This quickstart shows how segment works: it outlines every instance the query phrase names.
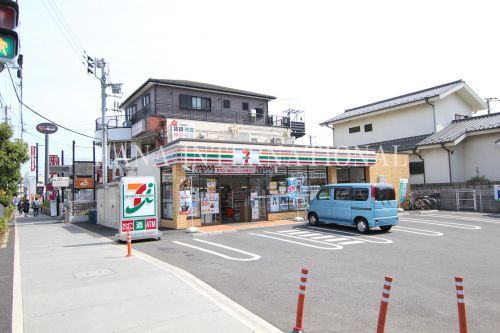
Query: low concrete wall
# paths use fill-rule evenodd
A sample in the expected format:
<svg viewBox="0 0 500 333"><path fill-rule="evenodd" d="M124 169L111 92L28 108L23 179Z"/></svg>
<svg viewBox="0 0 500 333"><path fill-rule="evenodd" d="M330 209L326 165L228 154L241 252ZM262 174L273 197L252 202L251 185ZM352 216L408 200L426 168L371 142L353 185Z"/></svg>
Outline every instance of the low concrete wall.
<svg viewBox="0 0 500 333"><path fill-rule="evenodd" d="M500 212L500 201L495 201L494 196L493 188L495 184L500 184L500 182L489 182L485 183L450 183L420 184L411 184L411 190L422 191L427 194L434 193L440 193L441 209L446 210L457 210L456 191L459 190L476 190L476 202L477 210L481 212L481 204L482 206L482 211L489 212ZM460 202L461 210L474 210L473 193L462 193L460 196L461 199L467 199Z"/></svg>

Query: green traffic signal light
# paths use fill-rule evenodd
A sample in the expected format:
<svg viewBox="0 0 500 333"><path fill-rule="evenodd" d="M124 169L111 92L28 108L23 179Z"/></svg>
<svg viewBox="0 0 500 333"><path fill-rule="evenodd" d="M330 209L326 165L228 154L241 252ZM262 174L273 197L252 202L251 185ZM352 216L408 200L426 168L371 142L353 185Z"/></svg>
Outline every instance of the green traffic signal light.
<svg viewBox="0 0 500 333"><path fill-rule="evenodd" d="M4 35L0 35L0 58L7 59L13 59L16 55L16 43L15 39L11 36Z"/></svg>

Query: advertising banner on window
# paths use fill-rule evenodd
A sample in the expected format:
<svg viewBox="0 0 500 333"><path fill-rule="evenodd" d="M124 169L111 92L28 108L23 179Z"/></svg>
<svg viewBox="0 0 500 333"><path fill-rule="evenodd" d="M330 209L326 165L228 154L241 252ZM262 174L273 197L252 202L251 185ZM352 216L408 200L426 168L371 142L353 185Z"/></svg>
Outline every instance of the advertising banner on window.
<svg viewBox="0 0 500 333"><path fill-rule="evenodd" d="M292 177L291 178L287 178L287 182L288 186L287 189L288 197L291 198L295 199L297 196L297 179Z"/></svg>
<svg viewBox="0 0 500 333"><path fill-rule="evenodd" d="M180 206L179 213L188 215L192 214L192 201L191 190L181 190L180 193Z"/></svg>
<svg viewBox="0 0 500 333"><path fill-rule="evenodd" d="M402 204L406 199L408 187L408 179L400 179L399 194L399 200Z"/></svg>
<svg viewBox="0 0 500 333"><path fill-rule="evenodd" d="M218 214L219 212L219 193L205 193L205 197L202 199L201 206L201 214Z"/></svg>

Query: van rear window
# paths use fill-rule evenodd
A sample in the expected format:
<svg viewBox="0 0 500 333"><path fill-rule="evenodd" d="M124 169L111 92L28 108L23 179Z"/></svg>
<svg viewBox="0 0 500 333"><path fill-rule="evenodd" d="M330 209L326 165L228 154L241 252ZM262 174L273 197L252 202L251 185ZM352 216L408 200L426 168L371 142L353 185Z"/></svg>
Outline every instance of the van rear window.
<svg viewBox="0 0 500 333"><path fill-rule="evenodd" d="M384 186L376 186L375 189L375 199L376 201L380 201L395 200L395 192L393 188L392 187Z"/></svg>

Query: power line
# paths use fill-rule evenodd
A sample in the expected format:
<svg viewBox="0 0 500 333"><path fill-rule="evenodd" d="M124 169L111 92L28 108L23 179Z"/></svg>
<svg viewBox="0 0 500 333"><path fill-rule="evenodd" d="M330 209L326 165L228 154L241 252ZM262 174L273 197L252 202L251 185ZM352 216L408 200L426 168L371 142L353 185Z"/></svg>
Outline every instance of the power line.
<svg viewBox="0 0 500 333"><path fill-rule="evenodd" d="M76 35L71 28L71 26L69 25L61 11L59 9L55 1L56 0L48 0L49 4L51 3L53 8L55 9L55 13L59 15L60 20L66 28L66 29L69 33L69 34L73 39L78 47L83 50L83 52L86 56L86 52L85 49Z"/></svg>
<svg viewBox="0 0 500 333"><path fill-rule="evenodd" d="M26 108L40 117L57 126L61 128L74 133L88 138L95 139L93 136L91 136L75 131L57 123L44 116L33 109L29 106L24 103L20 98L16 89L15 84L13 78L11 74L10 68L6 68L8 69L9 76L11 80L16 96L19 102Z"/></svg>
<svg viewBox="0 0 500 333"><path fill-rule="evenodd" d="M46 3L45 0L41 0L44 6L54 22L56 23L56 25L71 48L81 63L86 67L87 67L86 63L83 60L83 58L86 58L85 54L83 50L78 50L78 47L76 46L76 42L71 40L71 36L69 34L58 20Z"/></svg>

